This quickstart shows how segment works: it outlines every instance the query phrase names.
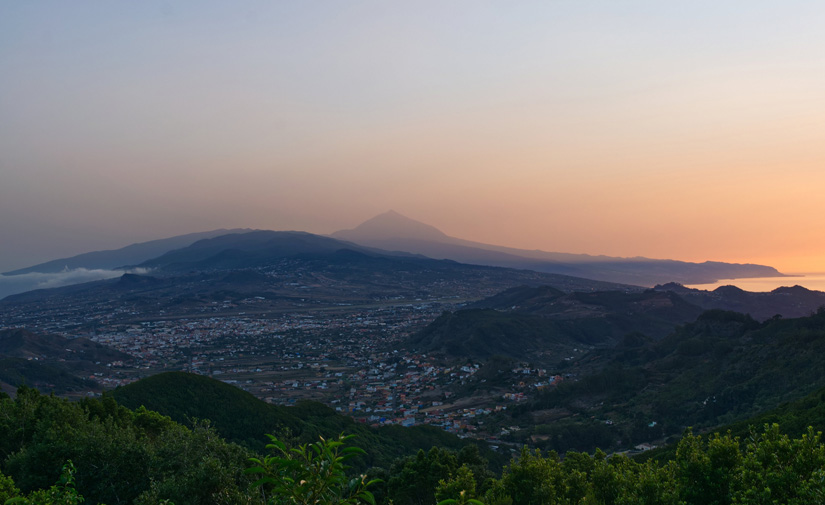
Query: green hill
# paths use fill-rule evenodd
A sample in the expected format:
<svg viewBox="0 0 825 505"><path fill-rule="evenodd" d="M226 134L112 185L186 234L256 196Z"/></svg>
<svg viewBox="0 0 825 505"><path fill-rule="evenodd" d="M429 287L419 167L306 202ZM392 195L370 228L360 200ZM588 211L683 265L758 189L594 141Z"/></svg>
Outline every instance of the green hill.
<svg viewBox="0 0 825 505"><path fill-rule="evenodd" d="M11 357L0 357L0 389L11 391L22 385L37 388L45 392L50 392L63 395L85 392L91 390L100 390L99 384L93 380L87 379L71 373L63 368L37 361Z"/></svg>
<svg viewBox="0 0 825 505"><path fill-rule="evenodd" d="M649 290L641 293L616 291L564 293L549 286L530 287L524 286L511 289L471 305L468 309L444 314L407 341L406 345L413 349L429 352L441 352L454 357L488 358L495 355L553 364L571 355L571 350L588 346L612 347L623 341L627 335L640 334L657 339L673 331L677 325L695 320L702 312L700 308L686 302L674 293Z"/></svg>
<svg viewBox="0 0 825 505"><path fill-rule="evenodd" d="M825 388L821 388L801 399L784 403L776 408L747 420L739 422L714 430L723 433L730 431L735 436L746 438L754 428L758 431L766 424L779 424L783 432L791 436L798 437L805 433L808 426L812 426L815 431L825 432Z"/></svg>
<svg viewBox="0 0 825 505"><path fill-rule="evenodd" d="M82 503L137 504L175 503L181 505L292 503L356 503L346 498L350 482L339 455L330 443L315 443L305 460L300 451L287 451L292 458L261 461L260 456L220 437L213 428L199 422L190 429L147 409L128 410L109 396L73 402L20 387L14 399L0 393L0 481L0 501L8 503ZM446 495L459 503L468 503L467 494L490 503L538 504L627 503L684 504L688 505L765 503L822 504L825 491L822 470L825 466L825 448L819 436L809 430L800 438L783 437L779 424L740 440L729 437L684 436L668 462L631 460L623 455L569 453L561 460L557 454L523 449L501 474L490 473L474 448L456 453L436 447L396 462L389 469L371 468L366 473L381 479L368 487L375 497L357 503L412 505L434 503ZM813 412L825 397L814 395L783 409L787 412ZM255 484L260 476L271 477L275 485L287 484L280 489ZM316 490L326 490L319 501Z"/></svg>
<svg viewBox="0 0 825 505"><path fill-rule="evenodd" d="M723 435L729 433L733 437L737 437L743 442L764 431L764 426L778 424L780 432L792 437L800 437L807 432L808 427L812 427L815 432L825 432L825 386L800 399L783 403L777 407L766 412L744 420L709 430L708 435L716 433ZM675 442L639 455L635 458L640 461L651 459L659 461L675 460L677 443Z"/></svg>
<svg viewBox="0 0 825 505"><path fill-rule="evenodd" d="M358 435L353 443L367 451L367 455L352 463L357 467L389 467L393 460L435 446L458 449L471 443L434 427L425 426L409 428L394 426L371 428L316 402L301 402L292 407L271 405L238 388L208 377L181 372L165 372L113 390L111 394L118 403L132 410L142 406L170 417L175 421L192 426L194 419L208 419L219 434L230 442L235 442L261 452L269 434L273 434L285 440L304 443L317 441L319 435L328 438L344 433ZM496 468L506 463L501 456L482 448L485 455Z"/></svg>
<svg viewBox="0 0 825 505"><path fill-rule="evenodd" d="M508 410L508 415L532 428L519 432L519 441L527 441L531 435L540 436L547 448L561 449L562 430L574 432L564 440L565 449L592 449L587 435L595 429L604 432L600 445L611 440L614 448L627 448L643 442L660 442L668 437L680 435L689 426L702 431L733 423L773 422L774 418L759 420L756 416L809 395L825 386L825 310L809 317L794 319L774 319L760 323L746 315L721 311L710 311L658 342L642 340L590 353L570 364L566 371L571 377L531 401ZM802 415L798 421L782 420L788 426L821 425ZM553 424L542 424L542 417L552 417Z"/></svg>
<svg viewBox="0 0 825 505"><path fill-rule="evenodd" d="M102 387L95 381L90 379L93 373L105 368L106 364L116 361L132 361L131 356L83 337L70 339L58 335L36 334L21 328L7 328L0 330L0 388L11 392L19 386L25 385L58 394L82 394L93 390L100 391Z"/></svg>
<svg viewBox="0 0 825 505"><path fill-rule="evenodd" d="M0 330L0 356L19 358L44 360L50 362L83 362L94 363L99 362L108 363L114 361L129 361L133 360L132 356L107 346L92 341L84 337L73 338L69 339L59 335L41 334L33 333L21 328L10 328Z"/></svg>
<svg viewBox="0 0 825 505"><path fill-rule="evenodd" d="M636 398L636 403L650 405L653 414L662 417L666 416L674 420L681 419L682 424L718 425L749 417L775 407L783 402L802 397L825 384L825 311L809 317L793 319L776 319L760 324L747 316L730 312L712 311L656 345L657 359L644 365L650 376L650 387Z"/></svg>

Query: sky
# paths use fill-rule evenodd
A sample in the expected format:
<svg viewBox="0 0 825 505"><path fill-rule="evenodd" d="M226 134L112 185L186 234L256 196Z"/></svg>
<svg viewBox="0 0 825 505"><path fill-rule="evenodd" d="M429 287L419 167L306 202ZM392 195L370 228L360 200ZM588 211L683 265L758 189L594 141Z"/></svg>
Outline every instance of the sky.
<svg viewBox="0 0 825 505"><path fill-rule="evenodd" d="M373 2L349 1L49 1L0 3L0 272L25 267L42 261L164 237L219 228L255 228L326 233L351 227L390 209L467 240L546 251L770 264L785 272L825 272L825 36L825 1L691 1L555 0L511 2L459 1Z"/></svg>

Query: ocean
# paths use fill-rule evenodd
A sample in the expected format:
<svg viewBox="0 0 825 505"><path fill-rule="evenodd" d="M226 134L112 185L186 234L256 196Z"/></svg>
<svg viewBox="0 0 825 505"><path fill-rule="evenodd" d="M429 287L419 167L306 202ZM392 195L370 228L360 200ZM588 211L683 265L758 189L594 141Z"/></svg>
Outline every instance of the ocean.
<svg viewBox="0 0 825 505"><path fill-rule="evenodd" d="M825 273L807 273L803 274L789 274L789 277L776 277L721 280L711 284L701 284L689 285L688 287L697 289L708 290L713 290L720 286L731 285L736 286L746 291L757 292L764 292L771 291L779 287L789 287L797 285L804 287L811 290L825 291Z"/></svg>

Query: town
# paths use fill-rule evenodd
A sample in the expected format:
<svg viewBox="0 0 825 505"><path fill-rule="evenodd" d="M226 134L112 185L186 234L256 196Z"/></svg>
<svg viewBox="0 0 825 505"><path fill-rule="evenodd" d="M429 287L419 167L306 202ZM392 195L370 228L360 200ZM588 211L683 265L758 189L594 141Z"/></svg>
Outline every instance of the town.
<svg viewBox="0 0 825 505"><path fill-rule="evenodd" d="M399 300L358 307L342 304L295 311L263 311L255 309L267 302L262 298L251 297L238 300L213 301L183 315L159 310L149 315L135 306L100 303L83 307L41 307L33 320L27 314L8 311L6 316L26 320L28 328L70 337L84 336L129 355L133 359L108 362L88 377L108 390L163 371L178 370L210 376L238 387L272 404L290 405L303 400L316 400L365 424L432 425L461 436L501 442L500 437L520 429L489 422L490 415L504 411L510 405L524 400L537 390L554 385L561 377L523 363L505 371L505 382L483 389L486 379L477 379L483 364L470 361L455 363L404 348L404 341L444 312L461 307L461 302L438 300Z"/></svg>
<svg viewBox="0 0 825 505"><path fill-rule="evenodd" d="M561 377L548 377L546 370L531 370L525 366L509 371L518 377L507 391L488 394L456 395L455 390L470 381L481 367L480 363L447 364L440 359L398 348L410 333L421 328L448 308L443 303L404 305L352 311L327 312L321 318L310 314L293 314L264 318L244 316L145 322L129 326L122 331L101 331L92 337L96 342L108 345L135 357L134 366L116 363L95 378L109 389L164 370L181 370L211 376L241 388L268 402L284 405L307 399L318 401L367 424L432 425L457 434L496 441L499 432L491 433L484 426L485 416L506 409L509 403L521 401L532 391L552 384Z"/></svg>

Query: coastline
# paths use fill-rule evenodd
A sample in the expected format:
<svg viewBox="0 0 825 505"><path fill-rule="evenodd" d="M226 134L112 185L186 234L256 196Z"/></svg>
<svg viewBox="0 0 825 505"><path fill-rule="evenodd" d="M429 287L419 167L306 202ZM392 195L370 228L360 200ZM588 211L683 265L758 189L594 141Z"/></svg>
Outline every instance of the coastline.
<svg viewBox="0 0 825 505"><path fill-rule="evenodd" d="M719 280L713 283L701 284L695 284L685 285L689 288L711 291L722 286L735 286L746 291L755 292L767 292L772 291L780 287L786 287L801 286L807 289L825 292L825 272L819 272L809 273L800 273L784 274L780 276L750 278L728 279Z"/></svg>

